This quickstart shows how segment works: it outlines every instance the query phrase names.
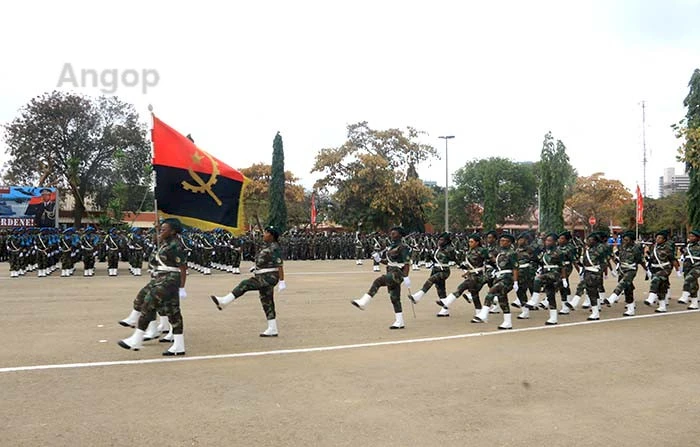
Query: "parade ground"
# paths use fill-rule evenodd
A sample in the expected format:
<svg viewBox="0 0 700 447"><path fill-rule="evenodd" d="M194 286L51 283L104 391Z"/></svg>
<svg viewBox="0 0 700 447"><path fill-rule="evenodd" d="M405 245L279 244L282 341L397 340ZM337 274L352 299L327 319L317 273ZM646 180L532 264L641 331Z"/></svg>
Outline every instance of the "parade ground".
<svg viewBox="0 0 700 447"><path fill-rule="evenodd" d="M677 303L683 282L673 274L670 313L658 314L641 303L649 289L641 270L637 278L637 317L622 318L624 303L603 308L599 322L587 322L589 311L580 309L567 316L559 316L559 326L545 326L547 311L531 312L530 321L513 320L513 331L497 331L503 315L491 315L488 324L469 324L474 308L461 299L452 306L450 318L437 318L434 288L413 309L402 287L406 329L388 330L395 317L385 287L363 312L349 303L362 295L376 276L369 261L359 267L352 261L298 261L285 263L287 290L275 293L280 337L262 339L258 334L267 327L256 292L246 294L223 311L217 310L208 295L224 295L246 275L190 273L182 308L187 356L166 358L160 354L170 345L149 340L139 352L123 350L116 343L133 332L116 323L129 314L134 296L149 278L131 276L123 263L117 278L107 276L105 263L97 263L96 276L62 278L58 270L49 278L36 278L36 272L11 280L6 264L0 264L0 328L0 446L113 446L136 445L183 446L618 446L699 445L700 427L695 419L700 400L698 373L700 313ZM410 274L415 292L428 275L425 268ZM459 270L453 270L447 291L454 290L459 280ZM605 280L607 295L614 289L615 278Z"/></svg>

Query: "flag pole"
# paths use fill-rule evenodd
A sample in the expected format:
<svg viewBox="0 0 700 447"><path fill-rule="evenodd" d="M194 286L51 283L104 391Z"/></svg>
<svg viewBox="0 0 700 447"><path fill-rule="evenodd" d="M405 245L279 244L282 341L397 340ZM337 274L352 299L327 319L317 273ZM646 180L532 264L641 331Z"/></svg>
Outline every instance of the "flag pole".
<svg viewBox="0 0 700 447"><path fill-rule="evenodd" d="M155 191L156 186L157 182L157 176L154 168L153 170L152 175L153 188L154 196L154 228L155 232L154 237L154 243L157 247L158 243L158 235L160 231L160 226L158 214L158 204ZM155 116L153 112L153 106L149 103L148 108L152 118L151 140L152 144L151 152L152 150L152 167L154 167L155 153L154 141L153 136L154 122Z"/></svg>

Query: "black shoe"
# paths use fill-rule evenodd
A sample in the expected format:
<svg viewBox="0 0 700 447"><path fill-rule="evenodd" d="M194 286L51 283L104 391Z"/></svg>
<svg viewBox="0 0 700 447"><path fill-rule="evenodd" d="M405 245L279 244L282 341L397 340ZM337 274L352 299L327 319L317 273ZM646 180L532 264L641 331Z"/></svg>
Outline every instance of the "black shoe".
<svg viewBox="0 0 700 447"><path fill-rule="evenodd" d="M546 320L545 325L556 325L559 323L551 323L547 321Z"/></svg>
<svg viewBox="0 0 700 447"><path fill-rule="evenodd" d="M393 325L388 328L392 330L404 329L406 327L404 326L393 326Z"/></svg>
<svg viewBox="0 0 700 447"><path fill-rule="evenodd" d="M218 310L222 311L223 310L219 302L215 296L212 295L210 296L212 300L218 309Z"/></svg>
<svg viewBox="0 0 700 447"><path fill-rule="evenodd" d="M486 323L483 320L478 317L474 317L470 322L473 323Z"/></svg>
<svg viewBox="0 0 700 447"><path fill-rule="evenodd" d="M271 337L278 337L278 334L266 335L268 334L260 333L260 337L266 337L264 338Z"/></svg>
<svg viewBox="0 0 700 447"><path fill-rule="evenodd" d="M504 327L498 326L498 329L501 330L510 330L513 328L511 327Z"/></svg>
<svg viewBox="0 0 700 447"><path fill-rule="evenodd" d="M409 294L408 297L410 301L414 304L416 304L416 302L411 294Z"/></svg>
<svg viewBox="0 0 700 447"><path fill-rule="evenodd" d="M436 314L436 316L441 318L446 317L450 317L450 315L448 314Z"/></svg>
<svg viewBox="0 0 700 447"><path fill-rule="evenodd" d="M163 356L176 356L185 355L186 352L185 351L181 352L176 352L167 351L167 350L162 353Z"/></svg>
<svg viewBox="0 0 700 447"><path fill-rule="evenodd" d="M130 350L138 351L140 349L134 349L123 341L119 341L117 344L121 347L125 349Z"/></svg>
<svg viewBox="0 0 700 447"><path fill-rule="evenodd" d="M513 302L510 305L513 307L520 309L521 307L521 305L517 303Z"/></svg>
<svg viewBox="0 0 700 447"><path fill-rule="evenodd" d="M468 295L465 293L466 294L462 294L462 296L467 302L471 304L472 303L472 299L470 299Z"/></svg>
<svg viewBox="0 0 700 447"><path fill-rule="evenodd" d="M174 340L168 340L164 338L163 338L158 341L161 343L173 343Z"/></svg>
<svg viewBox="0 0 700 447"><path fill-rule="evenodd" d="M123 321L119 321L118 324L124 327L132 328L132 329L136 327L134 326L129 324Z"/></svg>

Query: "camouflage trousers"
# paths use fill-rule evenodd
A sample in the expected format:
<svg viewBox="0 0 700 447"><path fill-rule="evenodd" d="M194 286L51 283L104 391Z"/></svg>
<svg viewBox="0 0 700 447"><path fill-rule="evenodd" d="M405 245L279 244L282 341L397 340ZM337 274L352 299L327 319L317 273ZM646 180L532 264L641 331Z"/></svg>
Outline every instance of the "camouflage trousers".
<svg viewBox="0 0 700 447"><path fill-rule="evenodd" d="M593 306L597 305L603 283L603 276L601 272L585 271L583 279L577 288L576 295L581 296L584 290L590 299L592 307Z"/></svg>
<svg viewBox="0 0 700 447"><path fill-rule="evenodd" d="M508 293L512 290L514 282L512 274L504 274L493 279L493 283L488 292L485 298L485 305L490 307L493 304L494 298L498 298L499 305L504 314L510 314L510 305L507 298ZM475 308L476 306L476 300L475 302Z"/></svg>
<svg viewBox="0 0 700 447"><path fill-rule="evenodd" d="M669 277L671 270L666 270L662 269L660 270L652 270L652 275L650 287L650 293L656 293L659 299L665 299L665 298L670 286Z"/></svg>
<svg viewBox="0 0 700 447"><path fill-rule="evenodd" d="M82 259L84 263L84 268L87 269L91 269L95 267L95 258L93 252L93 250L83 250L82 253Z"/></svg>
<svg viewBox="0 0 700 447"><path fill-rule="evenodd" d="M618 279L618 283L613 293L619 296L623 293L625 294L625 302L629 304L634 302L634 291L635 289L634 282L637 272L636 270L627 270L619 273Z"/></svg>
<svg viewBox="0 0 700 447"><path fill-rule="evenodd" d="M131 268L142 268L144 258L144 254L143 250L134 250L131 255L129 260Z"/></svg>
<svg viewBox="0 0 700 447"><path fill-rule="evenodd" d="M62 251L61 254L61 261L62 269L64 270L68 270L73 268L73 260L71 255L72 255L71 251Z"/></svg>
<svg viewBox="0 0 700 447"><path fill-rule="evenodd" d="M261 304L267 320L271 320L276 319L276 313L274 299L274 287L279 281L279 274L276 272L259 274L241 281L232 291L233 295L237 298L249 291L258 290Z"/></svg>
<svg viewBox="0 0 700 447"><path fill-rule="evenodd" d="M698 283L700 276L700 265L696 267L689 270L685 272L683 288L683 292L689 292L691 298L697 298L699 285Z"/></svg>
<svg viewBox="0 0 700 447"><path fill-rule="evenodd" d="M467 273L464 281L460 283L453 295L457 297L461 296L467 290L471 295L476 309L481 308L481 302L479 297L479 293L486 283L486 280L483 273Z"/></svg>
<svg viewBox="0 0 700 447"><path fill-rule="evenodd" d="M18 252L10 252L9 255L10 270L13 271L19 271L21 268L21 263L20 252L16 251Z"/></svg>
<svg viewBox="0 0 700 447"><path fill-rule="evenodd" d="M439 298L445 298L447 295L446 290L446 286L445 281L449 278L450 274L450 269L446 268L442 269L434 267L431 272L431 276L427 279L423 286L421 290L426 293L434 284Z"/></svg>
<svg viewBox="0 0 700 447"><path fill-rule="evenodd" d="M401 270L397 268L389 268L387 273L375 279L372 284L367 293L371 296L374 297L380 287L386 286L388 290L391 302L393 306L395 313L399 313L402 312L402 304L400 298L400 289L403 279L403 274Z"/></svg>
<svg viewBox="0 0 700 447"><path fill-rule="evenodd" d="M109 250L107 256L108 269L114 269L118 268L119 258L119 252L116 250Z"/></svg>
<svg viewBox="0 0 700 447"><path fill-rule="evenodd" d="M148 324L156 318L156 313L168 317L169 322L172 326L173 334L183 334L183 321L180 308L179 289L181 277L179 272L167 272L153 277L150 282L139 291L134 301L134 309L141 312L141 316L138 323L138 328L142 330L146 330Z"/></svg>
<svg viewBox="0 0 700 447"><path fill-rule="evenodd" d="M546 271L536 276L534 280L534 291L538 293L544 292L549 305L549 309L557 309L556 300L556 292L562 288L561 276L559 271Z"/></svg>
<svg viewBox="0 0 700 447"><path fill-rule="evenodd" d="M37 259L38 269L42 270L47 268L49 266L48 264L49 258L47 253L40 250L39 249Z"/></svg>
<svg viewBox="0 0 700 447"><path fill-rule="evenodd" d="M534 284L535 272L529 268L519 269L519 288L516 294L517 298L519 299L520 303L524 305L528 300L527 294L528 290L531 294L535 291L534 288Z"/></svg>
<svg viewBox="0 0 700 447"><path fill-rule="evenodd" d="M565 288L563 287L563 283L561 283L559 288L561 296L562 302L565 302L571 294L570 281L569 281L573 268L571 264L567 264L562 267L565 275L564 277L567 281L567 287Z"/></svg>
<svg viewBox="0 0 700 447"><path fill-rule="evenodd" d="M584 292L587 290L586 287L585 277L589 272L585 272L583 277L579 282L577 286L575 294L579 296L583 296ZM605 293L604 285L602 280L601 279L598 292L601 293Z"/></svg>
<svg viewBox="0 0 700 447"><path fill-rule="evenodd" d="M362 247L356 247L355 250L355 259L358 260L362 260L364 257L364 251Z"/></svg>
<svg viewBox="0 0 700 447"><path fill-rule="evenodd" d="M237 268L239 268L241 263L241 251L240 251L236 249L232 249L231 252L231 263L232 267Z"/></svg>

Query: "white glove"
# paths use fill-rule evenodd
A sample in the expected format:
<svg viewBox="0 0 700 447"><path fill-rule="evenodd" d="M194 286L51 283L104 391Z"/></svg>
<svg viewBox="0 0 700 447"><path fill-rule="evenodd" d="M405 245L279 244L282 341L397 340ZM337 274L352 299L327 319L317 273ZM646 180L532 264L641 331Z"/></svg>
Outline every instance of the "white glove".
<svg viewBox="0 0 700 447"><path fill-rule="evenodd" d="M278 290L281 291L285 290L286 288L286 284L284 280L280 280L278 283Z"/></svg>
<svg viewBox="0 0 700 447"><path fill-rule="evenodd" d="M646 275L647 279L651 279L652 278L652 274L650 270L646 270Z"/></svg>
<svg viewBox="0 0 700 447"><path fill-rule="evenodd" d="M562 285L564 289L568 288L568 282L566 278L565 278L563 279L562 280Z"/></svg>
<svg viewBox="0 0 700 447"><path fill-rule="evenodd" d="M514 281L513 287L513 291L517 293L519 289L518 281Z"/></svg>
<svg viewBox="0 0 700 447"><path fill-rule="evenodd" d="M187 295L185 288L179 288L179 297L180 299L184 299L188 296Z"/></svg>
<svg viewBox="0 0 700 447"><path fill-rule="evenodd" d="M256 266L252 266L249 270L249 272L254 272L256 270Z"/></svg>
<svg viewBox="0 0 700 447"><path fill-rule="evenodd" d="M683 277L683 273L682 270L677 270L677 272L676 273L679 278Z"/></svg>
<svg viewBox="0 0 700 447"><path fill-rule="evenodd" d="M379 253L373 253L372 256L373 260L378 263L381 261L381 255L380 257Z"/></svg>
<svg viewBox="0 0 700 447"><path fill-rule="evenodd" d="M616 278L618 277L618 274L616 270L611 270L610 272L613 277Z"/></svg>
<svg viewBox="0 0 700 447"><path fill-rule="evenodd" d="M410 289L411 286L411 282L409 277L407 276L403 278L403 285Z"/></svg>

